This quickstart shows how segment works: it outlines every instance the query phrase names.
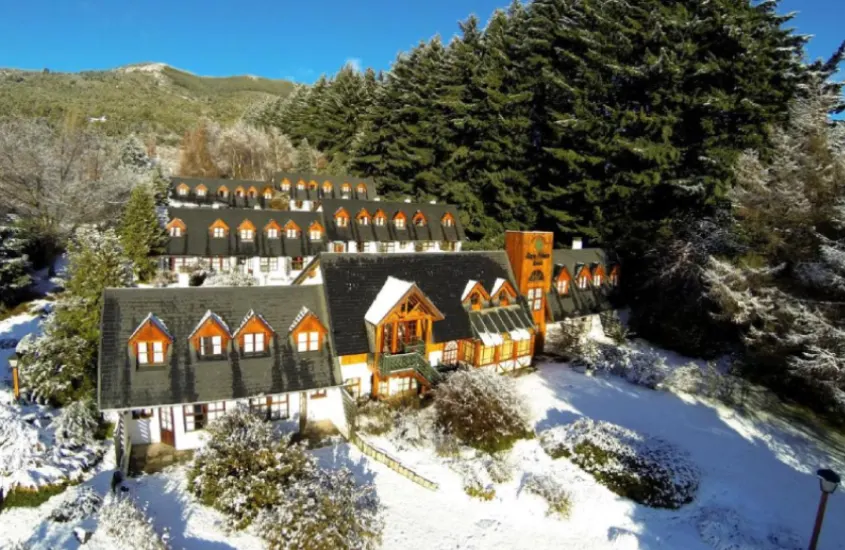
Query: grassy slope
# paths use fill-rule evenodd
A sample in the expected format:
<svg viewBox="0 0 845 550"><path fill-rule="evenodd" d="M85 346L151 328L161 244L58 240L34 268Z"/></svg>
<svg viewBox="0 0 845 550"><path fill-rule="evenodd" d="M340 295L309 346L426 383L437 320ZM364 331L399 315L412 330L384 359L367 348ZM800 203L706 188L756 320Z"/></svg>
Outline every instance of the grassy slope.
<svg viewBox="0 0 845 550"><path fill-rule="evenodd" d="M154 133L170 141L176 139L199 118L204 116L220 122L230 122L238 118L250 104L271 96L284 96L293 88L292 82L242 76L219 78L197 76L165 66L160 72L93 71L78 73L48 73L0 70L0 115L19 115L27 117L45 117L54 121L60 121L70 114L86 117L108 116L103 128L111 134L123 135L133 132L145 134Z"/></svg>

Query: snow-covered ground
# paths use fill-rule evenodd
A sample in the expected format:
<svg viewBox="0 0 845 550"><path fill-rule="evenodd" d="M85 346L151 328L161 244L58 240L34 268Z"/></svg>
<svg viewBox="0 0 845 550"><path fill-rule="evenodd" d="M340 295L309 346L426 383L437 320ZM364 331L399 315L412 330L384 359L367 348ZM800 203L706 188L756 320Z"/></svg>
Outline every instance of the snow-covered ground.
<svg viewBox="0 0 845 550"><path fill-rule="evenodd" d="M703 474L697 500L679 510L654 510L616 496L565 459L553 460L540 449L538 440L518 442L509 456L516 469L512 481L496 486L496 497L487 503L464 494L461 478L430 450L394 445L390 438L370 438L410 466L440 484L439 491L429 491L364 456L356 448L343 444L317 451L324 466L348 465L362 481L374 482L385 510L384 548L423 549L549 548L616 549L652 548L683 549L731 548L764 549L805 547L810 532L819 495L818 484L812 473L821 465L845 469L841 449L827 449L795 430L749 421L730 409L691 398L639 388L620 380L581 375L561 365L548 365L516 382L528 398L536 428L543 429L588 416L663 438L690 452ZM169 529L174 548L261 548L261 541L247 533L226 533L220 514L195 503L185 490L185 467L176 467L165 472L128 481L129 489L141 502L148 501L157 530ZM36 510L13 510L2 515L2 524L17 526L13 533L0 529L0 543L31 537L35 548L77 548L70 525L45 522L55 498ZM539 497L520 491L522 475L551 472L564 479L574 502L571 518L564 520L545 516L546 505ZM840 492L831 497L820 546L826 549L845 548L845 525L835 520L845 514L845 496ZM88 483L103 494L109 487L103 473ZM700 532L717 545L705 543Z"/></svg>

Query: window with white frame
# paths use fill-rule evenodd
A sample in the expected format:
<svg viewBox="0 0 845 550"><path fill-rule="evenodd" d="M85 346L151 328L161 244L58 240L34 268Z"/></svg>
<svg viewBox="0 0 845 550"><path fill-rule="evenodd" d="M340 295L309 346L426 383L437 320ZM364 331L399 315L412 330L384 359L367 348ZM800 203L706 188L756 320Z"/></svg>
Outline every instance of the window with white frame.
<svg viewBox="0 0 845 550"><path fill-rule="evenodd" d="M585 275L581 275L578 279L578 285L579 289L586 289L588 288L589 280L587 276Z"/></svg>
<svg viewBox="0 0 845 550"><path fill-rule="evenodd" d="M164 363L164 343L161 341L155 341L152 343L153 355L153 364L160 364Z"/></svg>
<svg viewBox="0 0 845 550"><path fill-rule="evenodd" d="M387 381L383 380L379 382L379 395L386 396L388 395L388 391L389 386Z"/></svg>
<svg viewBox="0 0 845 550"><path fill-rule="evenodd" d="M261 257L263 258L260 258L260 271L263 272L269 272L270 268L269 267L269 258L265 257Z"/></svg>
<svg viewBox="0 0 845 550"><path fill-rule="evenodd" d="M226 232L224 228L222 227L214 227L212 231L212 236L215 238L223 238L226 236Z"/></svg>
<svg viewBox="0 0 845 550"><path fill-rule="evenodd" d="M300 182L302 181L298 182L296 187L298 191L299 190L303 190L305 189L305 185L304 182Z"/></svg>
<svg viewBox="0 0 845 550"><path fill-rule="evenodd" d="M263 418L269 418L269 402L268 398L264 397L259 397L255 398L249 398L249 406L250 412L259 416Z"/></svg>
<svg viewBox="0 0 845 550"><path fill-rule="evenodd" d="M528 301L530 305L532 310L537 311L541 310L543 301L542 298L542 288L534 288L528 290Z"/></svg>
<svg viewBox="0 0 845 550"><path fill-rule="evenodd" d="M311 229L309 233L310 239L315 241L317 240L321 240L322 236L322 232L318 229Z"/></svg>
<svg viewBox="0 0 845 550"><path fill-rule="evenodd" d="M277 420L289 418L289 399L287 394L283 395L274 395L267 397L269 412L269 418L272 420Z"/></svg>
<svg viewBox="0 0 845 550"><path fill-rule="evenodd" d="M347 227L348 223L348 218L344 216L337 216L335 220L336 220L336 223L337 227Z"/></svg>
<svg viewBox="0 0 845 550"><path fill-rule="evenodd" d="M385 224L385 217L383 216L376 216L374 219L374 224L377 226L384 226Z"/></svg>
<svg viewBox="0 0 845 550"><path fill-rule="evenodd" d="M286 182L283 182L281 186L282 191L287 192L290 190L290 184Z"/></svg>
<svg viewBox="0 0 845 550"><path fill-rule="evenodd" d="M398 246L396 242L391 241L391 242L386 243L385 251L388 253L395 253L397 250L396 246Z"/></svg>
<svg viewBox="0 0 845 550"><path fill-rule="evenodd" d="M210 403L206 405L206 417L208 422L211 422L221 417L225 414L225 402L218 402Z"/></svg>
<svg viewBox="0 0 845 550"><path fill-rule="evenodd" d="M146 365L151 364L149 358L148 342L139 342L137 345L137 360L140 365Z"/></svg>
<svg viewBox="0 0 845 550"><path fill-rule="evenodd" d="M264 199L269 200L272 198L272 192L268 191L265 191L263 195Z"/></svg>
<svg viewBox="0 0 845 550"><path fill-rule="evenodd" d="M207 422L206 419L204 407L201 405L187 405L183 407L185 431L190 432L205 428Z"/></svg>
<svg viewBox="0 0 845 550"><path fill-rule="evenodd" d="M241 229L240 232L240 236L241 240L246 241L252 241L254 238L254 230L250 229Z"/></svg>
<svg viewBox="0 0 845 550"><path fill-rule="evenodd" d="M170 236L173 237L181 237L182 235L182 228L178 226L172 226L170 229Z"/></svg>
<svg viewBox="0 0 845 550"><path fill-rule="evenodd" d="M601 286L602 282L602 278L600 273L596 273L593 277L593 284L596 286Z"/></svg>
<svg viewBox="0 0 845 550"><path fill-rule="evenodd" d="M363 226L365 226L369 225L369 217L367 216L362 216L358 218L358 223Z"/></svg>
<svg viewBox="0 0 845 550"><path fill-rule="evenodd" d="M198 188L196 191L197 196L200 197L205 197L206 195L206 189L204 188Z"/></svg>
<svg viewBox="0 0 845 550"><path fill-rule="evenodd" d="M405 227L405 218L401 217L399 217L394 219L395 227L398 229L404 229Z"/></svg>
<svg viewBox="0 0 845 550"><path fill-rule="evenodd" d="M228 195L228 191L224 189L220 189L218 193L218 195L222 198L226 198Z"/></svg>
<svg viewBox="0 0 845 550"><path fill-rule="evenodd" d="M244 335L244 354L261 353L265 352L265 334L260 332L258 333L249 333Z"/></svg>
<svg viewBox="0 0 845 550"><path fill-rule="evenodd" d="M397 378L392 380L393 384L393 388L397 393L401 393L410 391L416 387L413 384L414 380L410 377L405 377L401 378Z"/></svg>
<svg viewBox="0 0 845 550"><path fill-rule="evenodd" d="M299 234L298 230L296 228L292 227L288 227L286 231L286 237L289 238L293 239L298 238Z"/></svg>
<svg viewBox="0 0 845 550"><path fill-rule="evenodd" d="M202 337L200 340L200 354L203 356L218 356L223 355L222 340L222 336L212 336L210 337Z"/></svg>
<svg viewBox="0 0 845 550"><path fill-rule="evenodd" d="M453 219L450 217L445 217L442 222L444 227L452 227L454 223Z"/></svg>
<svg viewBox="0 0 845 550"><path fill-rule="evenodd" d="M567 295L568 291L569 280L565 279L561 279L556 282L557 290L559 295Z"/></svg>
<svg viewBox="0 0 845 550"><path fill-rule="evenodd" d="M178 194L181 196L187 196L189 191L187 187L183 186L178 188Z"/></svg>
<svg viewBox="0 0 845 550"><path fill-rule="evenodd" d="M164 348L164 342L160 341L153 341L151 342L138 342L136 347L137 351L137 360L139 365L162 365L165 361Z"/></svg>
<svg viewBox="0 0 845 550"><path fill-rule="evenodd" d="M279 258L277 257L271 257L269 260L270 267L270 271L274 272L279 270Z"/></svg>
<svg viewBox="0 0 845 550"><path fill-rule="evenodd" d="M319 338L319 332L315 331L311 331L309 332L300 332L297 336L297 348L299 352L314 351L318 351L320 343Z"/></svg>
<svg viewBox="0 0 845 550"><path fill-rule="evenodd" d="M279 233L278 229L274 228L268 228L267 231L267 238L274 239L278 238L279 237Z"/></svg>
<svg viewBox="0 0 845 550"><path fill-rule="evenodd" d="M344 386L347 390L353 397L357 399L361 397L361 378L359 377L348 378L344 383Z"/></svg>

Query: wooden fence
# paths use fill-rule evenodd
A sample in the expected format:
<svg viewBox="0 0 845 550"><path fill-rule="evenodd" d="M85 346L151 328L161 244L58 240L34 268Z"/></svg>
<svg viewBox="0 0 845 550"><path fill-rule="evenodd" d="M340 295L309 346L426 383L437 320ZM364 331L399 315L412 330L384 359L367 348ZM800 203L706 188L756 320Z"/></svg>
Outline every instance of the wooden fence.
<svg viewBox="0 0 845 550"><path fill-rule="evenodd" d="M438 484L423 477L412 470L401 464L398 460L364 440L358 434L353 431L350 438L350 442L357 446L365 455L387 466L393 470L421 486L434 491L438 490Z"/></svg>

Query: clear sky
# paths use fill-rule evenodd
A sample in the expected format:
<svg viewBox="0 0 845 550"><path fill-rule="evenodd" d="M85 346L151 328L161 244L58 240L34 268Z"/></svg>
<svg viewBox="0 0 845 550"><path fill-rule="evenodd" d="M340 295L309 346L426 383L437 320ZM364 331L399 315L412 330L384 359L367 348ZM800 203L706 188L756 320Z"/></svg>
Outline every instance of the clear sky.
<svg viewBox="0 0 845 550"><path fill-rule="evenodd" d="M510 0L313 0L309 1L269 0L0 0L0 67L70 71L108 68L145 61L163 62L202 75L250 74L310 83L322 73L332 74L348 61L378 69L388 69L397 53L439 33L446 41L458 31L457 22L474 13L485 23L495 7L505 7ZM845 0L782 0L781 11L801 11L793 23L801 33L815 35L808 52L812 58L829 56L845 37Z"/></svg>

